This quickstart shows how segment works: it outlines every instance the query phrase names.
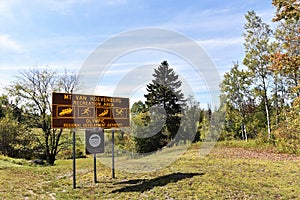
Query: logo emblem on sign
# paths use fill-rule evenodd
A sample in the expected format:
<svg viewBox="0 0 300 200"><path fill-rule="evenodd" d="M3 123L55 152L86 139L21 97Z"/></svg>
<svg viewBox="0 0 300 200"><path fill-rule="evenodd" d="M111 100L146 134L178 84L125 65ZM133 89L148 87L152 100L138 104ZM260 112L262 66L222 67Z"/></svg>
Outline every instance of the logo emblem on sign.
<svg viewBox="0 0 300 200"><path fill-rule="evenodd" d="M100 136L96 134L92 134L89 138L89 143L91 146L95 148L96 147L98 147L101 143L101 137Z"/></svg>

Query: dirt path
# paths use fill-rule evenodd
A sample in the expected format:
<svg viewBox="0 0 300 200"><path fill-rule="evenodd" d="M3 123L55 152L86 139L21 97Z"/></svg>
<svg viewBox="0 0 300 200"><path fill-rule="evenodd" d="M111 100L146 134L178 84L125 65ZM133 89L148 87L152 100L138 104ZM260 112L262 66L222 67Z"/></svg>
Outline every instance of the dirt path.
<svg viewBox="0 0 300 200"><path fill-rule="evenodd" d="M247 149L234 147L217 147L212 150L211 153L214 156L228 158L226 157L235 158L251 158L255 159L272 160L277 161L282 160L282 161L286 160L293 161L300 161L300 156L293 155L289 154L283 154L275 153L264 150Z"/></svg>

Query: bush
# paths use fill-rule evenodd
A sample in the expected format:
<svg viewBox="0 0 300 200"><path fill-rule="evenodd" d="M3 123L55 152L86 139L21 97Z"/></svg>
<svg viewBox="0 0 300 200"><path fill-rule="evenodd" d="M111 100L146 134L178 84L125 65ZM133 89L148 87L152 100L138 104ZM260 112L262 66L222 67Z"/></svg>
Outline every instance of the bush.
<svg viewBox="0 0 300 200"><path fill-rule="evenodd" d="M279 151L282 152L300 154L300 97L299 97L297 98L296 98L291 109L286 112L285 115L286 120L282 123L281 123L279 128L275 131L274 135L275 139L275 144Z"/></svg>
<svg viewBox="0 0 300 200"><path fill-rule="evenodd" d="M35 137L31 131L27 127L16 120L8 116L4 117L5 118L0 119L0 153L11 157L20 158L31 159L35 157L35 151L37 148L38 144L35 139Z"/></svg>
<svg viewBox="0 0 300 200"><path fill-rule="evenodd" d="M277 129L274 134L275 138L275 145L278 151L283 153L287 153L300 154L300 135L299 130L291 130L286 128L282 128Z"/></svg>

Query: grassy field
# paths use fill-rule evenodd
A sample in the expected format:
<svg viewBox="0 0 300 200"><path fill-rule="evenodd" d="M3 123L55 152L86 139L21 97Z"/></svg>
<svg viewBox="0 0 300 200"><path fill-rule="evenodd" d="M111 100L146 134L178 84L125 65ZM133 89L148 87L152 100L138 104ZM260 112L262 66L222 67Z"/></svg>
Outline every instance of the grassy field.
<svg viewBox="0 0 300 200"><path fill-rule="evenodd" d="M291 155L271 153L265 150L258 150L218 145L212 150L208 156L201 158L199 155L200 144L193 144L185 153L170 165L159 170L146 173L132 173L116 170L116 179L111 179L111 169L100 162L97 162L98 183L93 183L93 161L92 157L77 159L77 184L78 188L72 189L72 160L58 160L55 166L31 166L20 160L14 160L3 157L0 157L0 199L300 199L300 157ZM170 149L165 155L165 159L173 155Z"/></svg>

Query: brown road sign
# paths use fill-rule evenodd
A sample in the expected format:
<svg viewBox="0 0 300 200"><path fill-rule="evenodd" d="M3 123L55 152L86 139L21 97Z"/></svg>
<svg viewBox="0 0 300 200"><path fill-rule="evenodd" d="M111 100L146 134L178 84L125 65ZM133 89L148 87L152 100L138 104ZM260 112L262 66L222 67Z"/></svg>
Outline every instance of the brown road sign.
<svg viewBox="0 0 300 200"><path fill-rule="evenodd" d="M93 128L97 127L102 128L125 127L130 125L129 117L130 113L129 108L129 98L111 97L104 96L84 95L80 94L58 93L52 93L52 128Z"/></svg>

